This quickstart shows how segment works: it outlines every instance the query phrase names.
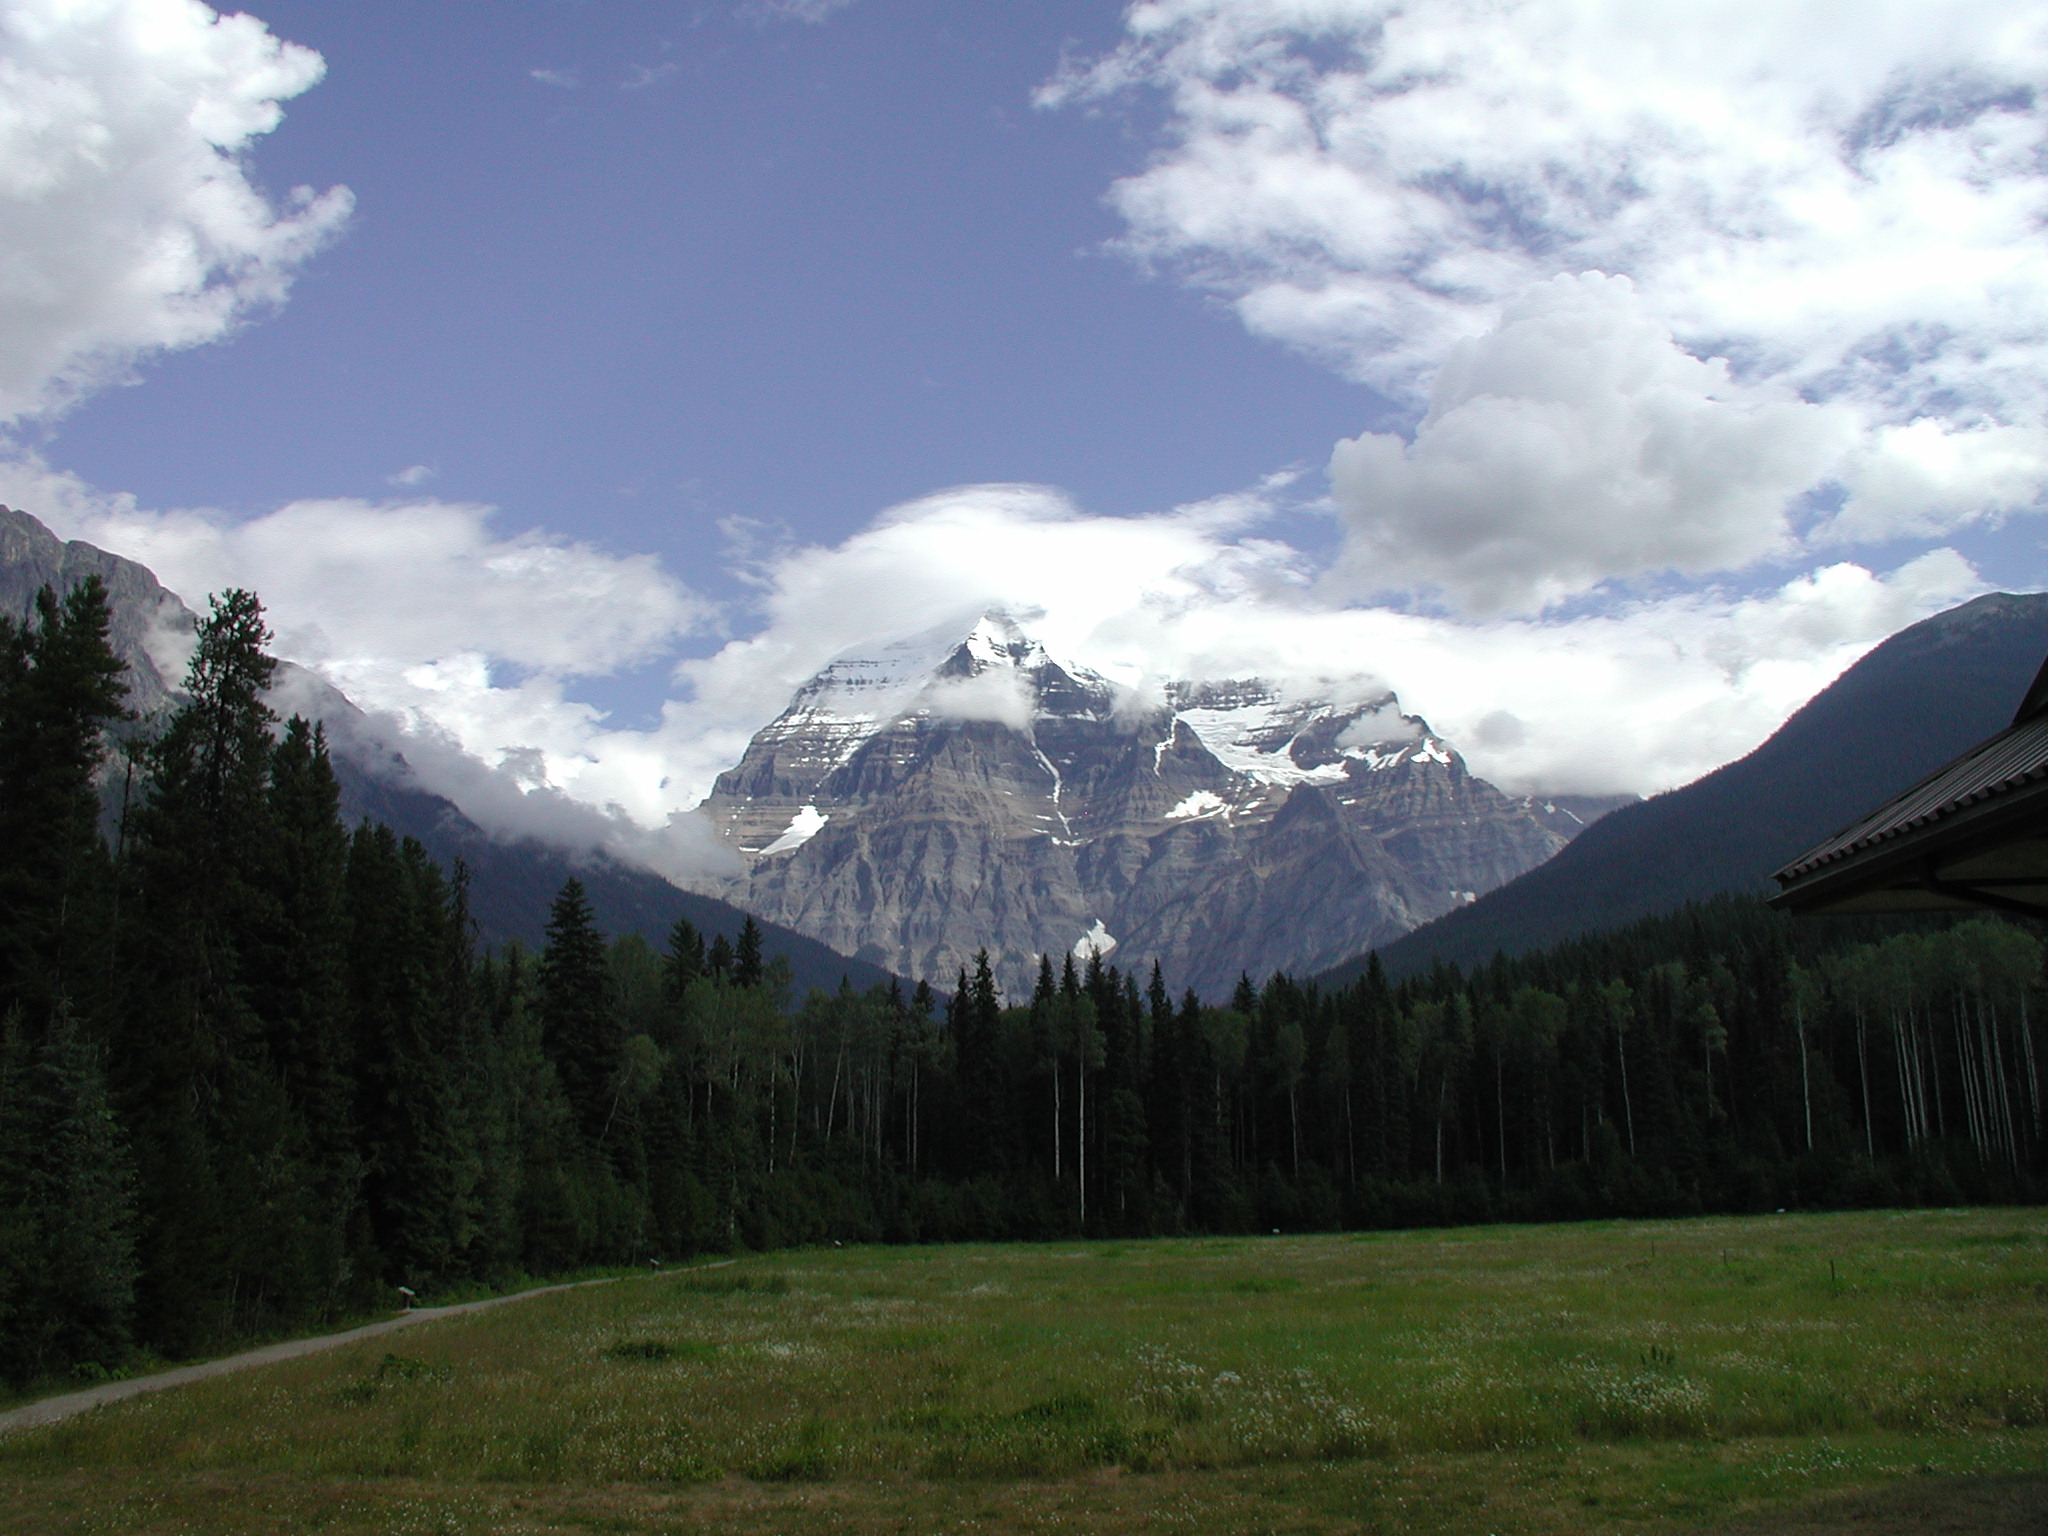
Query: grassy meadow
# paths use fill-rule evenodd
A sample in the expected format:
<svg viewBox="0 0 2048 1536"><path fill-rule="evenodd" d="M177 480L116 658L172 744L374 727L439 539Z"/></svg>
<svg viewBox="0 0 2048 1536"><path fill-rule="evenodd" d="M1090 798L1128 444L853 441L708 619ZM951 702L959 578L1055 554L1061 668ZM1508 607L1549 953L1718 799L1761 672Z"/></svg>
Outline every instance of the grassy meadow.
<svg viewBox="0 0 2048 1536"><path fill-rule="evenodd" d="M871 1531L1502 1532L1721 1530L1916 1529L1910 1507L2037 1499L2048 1470L2048 1211L1895 1212L1300 1237L793 1252L585 1288L111 1406L54 1426L0 1438L0 1530L42 1533ZM1826 1502L1877 1489L1875 1514Z"/></svg>

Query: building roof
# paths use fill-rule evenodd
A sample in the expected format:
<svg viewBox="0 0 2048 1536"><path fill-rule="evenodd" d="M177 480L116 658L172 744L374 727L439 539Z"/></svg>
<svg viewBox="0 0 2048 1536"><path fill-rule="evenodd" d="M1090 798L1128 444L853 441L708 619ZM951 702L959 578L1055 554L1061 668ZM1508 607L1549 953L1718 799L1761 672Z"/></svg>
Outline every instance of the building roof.
<svg viewBox="0 0 2048 1536"><path fill-rule="evenodd" d="M1776 873L1781 889L1771 904L1798 913L1840 912L1875 913L1985 907L2048 917L2048 663L2043 663L2010 726L1811 849Z"/></svg>

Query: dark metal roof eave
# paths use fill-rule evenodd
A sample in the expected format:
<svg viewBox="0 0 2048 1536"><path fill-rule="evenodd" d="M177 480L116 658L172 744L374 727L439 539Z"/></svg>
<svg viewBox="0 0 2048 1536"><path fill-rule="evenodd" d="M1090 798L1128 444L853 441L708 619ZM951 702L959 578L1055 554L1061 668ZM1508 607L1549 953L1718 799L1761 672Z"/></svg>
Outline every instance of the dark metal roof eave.
<svg viewBox="0 0 2048 1536"><path fill-rule="evenodd" d="M2048 772L2048 718L2040 718L2008 728L1941 767L1800 855L1774 875L1781 883L1802 878L1817 869L1855 858L1921 827L1946 820L1972 805L2002 796Z"/></svg>
<svg viewBox="0 0 2048 1536"><path fill-rule="evenodd" d="M1789 877L1788 873L1807 861L1804 855L1776 873L1782 889L1767 900L1773 908L1798 912L1875 890L1919 885L1934 858L1948 863L1993 845L2027 822L2048 823L2048 775L2013 784L1965 806L1948 809L1920 824Z"/></svg>

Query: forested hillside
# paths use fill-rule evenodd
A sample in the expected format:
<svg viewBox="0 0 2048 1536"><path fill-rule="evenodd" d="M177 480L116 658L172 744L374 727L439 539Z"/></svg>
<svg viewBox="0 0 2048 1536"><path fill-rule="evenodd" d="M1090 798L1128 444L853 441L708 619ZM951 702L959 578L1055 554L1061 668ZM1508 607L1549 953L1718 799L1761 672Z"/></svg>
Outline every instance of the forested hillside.
<svg viewBox="0 0 2048 1536"><path fill-rule="evenodd" d="M957 976L942 1011L929 988L814 991L798 1004L751 924L732 945L678 923L660 953L634 934L609 942L574 880L558 893L542 950L477 951L463 877L374 823L345 829L321 732L269 714L262 611L249 593L227 593L203 622L182 705L132 742L101 587L90 580L0 631L0 1366L14 1382L115 1368L144 1350L176 1356L392 1303L397 1290L795 1242L1255 1230L2043 1195L2038 937L2001 921L1934 927L1792 923L1749 901L1726 900L1463 975L1449 968L1393 986L1377 968L1337 990L1276 978L1209 1002L1093 960L1042 961L1032 996L1005 1001L986 962Z"/></svg>
<svg viewBox="0 0 2048 1536"><path fill-rule="evenodd" d="M1756 750L1688 785L1607 815L1548 862L1380 949L1381 964L1395 977L1416 974L1443 960L1469 967L1500 953L1524 953L1722 894L1766 892L1774 869L2006 725L2048 651L2048 594L1986 595L1909 627L1878 646L1799 710ZM1326 984L1343 984L1364 973L1364 954L1324 974Z"/></svg>

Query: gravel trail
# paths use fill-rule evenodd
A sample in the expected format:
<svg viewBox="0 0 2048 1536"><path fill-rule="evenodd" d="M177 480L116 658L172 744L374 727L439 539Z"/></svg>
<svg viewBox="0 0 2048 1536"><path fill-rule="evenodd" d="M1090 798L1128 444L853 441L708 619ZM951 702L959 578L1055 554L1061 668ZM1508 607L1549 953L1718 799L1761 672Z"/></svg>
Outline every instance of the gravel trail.
<svg viewBox="0 0 2048 1536"><path fill-rule="evenodd" d="M437 1307L416 1308L387 1320L328 1335L283 1341L227 1357L140 1377L110 1382L79 1391L45 1398L0 1413L0 1434L53 1423L107 1403L286 1360L313 1354L435 1320L463 1315L550 1294L637 1277L610 1277L538 1287L508 1295ZM727 1260L687 1267L692 1270L723 1267L737 1261ZM677 1274L686 1270L663 1270L659 1274Z"/></svg>

